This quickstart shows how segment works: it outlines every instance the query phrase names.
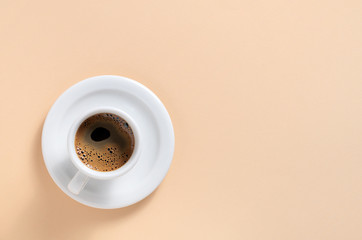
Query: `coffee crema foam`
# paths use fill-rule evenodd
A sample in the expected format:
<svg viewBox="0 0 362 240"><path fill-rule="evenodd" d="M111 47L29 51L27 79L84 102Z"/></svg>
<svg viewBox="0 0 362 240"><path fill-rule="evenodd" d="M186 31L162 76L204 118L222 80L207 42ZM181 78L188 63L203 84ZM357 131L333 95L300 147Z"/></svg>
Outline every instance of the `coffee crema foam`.
<svg viewBox="0 0 362 240"><path fill-rule="evenodd" d="M114 114L108 113L101 113L92 116L82 122L76 133L75 140L75 150L80 160L89 168L98 171L104 172L109 171L113 171L123 166L129 159L133 153L135 142L133 131L126 121L122 118Z"/></svg>

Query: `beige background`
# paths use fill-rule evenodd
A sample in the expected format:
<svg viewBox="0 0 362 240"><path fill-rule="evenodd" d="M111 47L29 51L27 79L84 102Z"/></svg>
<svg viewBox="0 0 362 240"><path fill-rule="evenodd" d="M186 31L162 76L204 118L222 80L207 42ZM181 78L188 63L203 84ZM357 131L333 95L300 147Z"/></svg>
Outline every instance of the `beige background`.
<svg viewBox="0 0 362 240"><path fill-rule="evenodd" d="M208 0L165 1L77 1L1 0L0 5L0 99L1 113L0 132L1 162L0 239L226 239L277 240L362 239L362 1L294 1L280 0L266 1ZM145 200L128 208L115 210L100 210L82 206L65 195L55 185L46 171L41 155L40 138L42 125L48 111L58 96L70 86L85 78L103 74L123 75L137 80L152 89L164 103L170 114L175 128L176 146L173 162L168 174L158 189Z"/></svg>

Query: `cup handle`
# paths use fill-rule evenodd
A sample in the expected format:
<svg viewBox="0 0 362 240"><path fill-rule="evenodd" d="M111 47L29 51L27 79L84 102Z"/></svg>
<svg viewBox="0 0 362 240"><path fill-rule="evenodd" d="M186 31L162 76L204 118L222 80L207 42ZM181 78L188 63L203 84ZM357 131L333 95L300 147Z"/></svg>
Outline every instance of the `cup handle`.
<svg viewBox="0 0 362 240"><path fill-rule="evenodd" d="M83 174L79 171L78 171L69 183L68 186L68 190L74 194L77 195L79 194L87 183L89 179L89 177Z"/></svg>

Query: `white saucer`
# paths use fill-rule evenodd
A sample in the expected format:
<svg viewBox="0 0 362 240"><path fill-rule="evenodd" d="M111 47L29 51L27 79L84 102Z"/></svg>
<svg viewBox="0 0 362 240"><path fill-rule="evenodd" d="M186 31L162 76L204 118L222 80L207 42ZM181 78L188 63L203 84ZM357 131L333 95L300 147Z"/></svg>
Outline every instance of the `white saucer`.
<svg viewBox="0 0 362 240"><path fill-rule="evenodd" d="M118 76L97 76L82 81L71 87L60 96L54 104L48 114L43 127L42 138L42 150L45 163L48 170L55 183L69 196L79 202L91 207L108 209L124 207L135 203L143 199L153 192L162 181L168 171L172 160L174 149L174 130L168 112L156 95L143 85L130 79ZM72 194L66 187L77 171L69 158L67 148L67 133L77 116L91 107L115 107L130 113L139 126L140 131L144 137L144 147L140 158L136 166L128 173L114 180L97 180L91 179L79 195Z"/></svg>

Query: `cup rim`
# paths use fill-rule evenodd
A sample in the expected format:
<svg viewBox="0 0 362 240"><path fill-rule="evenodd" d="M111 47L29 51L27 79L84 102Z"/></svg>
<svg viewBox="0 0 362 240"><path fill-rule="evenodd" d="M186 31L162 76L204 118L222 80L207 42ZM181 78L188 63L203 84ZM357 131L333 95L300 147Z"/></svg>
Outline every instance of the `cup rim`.
<svg viewBox="0 0 362 240"><path fill-rule="evenodd" d="M124 174L133 168L136 164L140 154L141 150L141 143L139 131L138 127L133 118L123 111L117 108L111 107L98 107L88 111L76 120L73 124L68 134L68 139L67 137L68 145L68 152L71 160L74 166L81 172L89 177L97 179L106 180L115 178ZM77 131L82 122L88 118L99 113L111 113L117 115L125 120L130 126L133 132L135 143L134 149L132 155L126 163L116 170L104 172L94 170L87 167L79 158L76 152L75 145L74 146L75 136Z"/></svg>

